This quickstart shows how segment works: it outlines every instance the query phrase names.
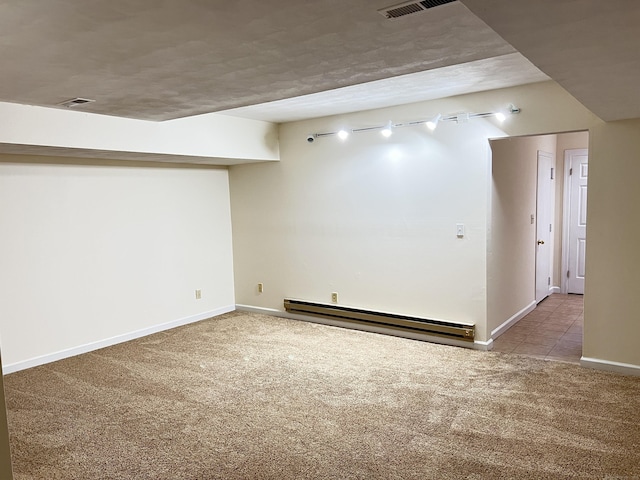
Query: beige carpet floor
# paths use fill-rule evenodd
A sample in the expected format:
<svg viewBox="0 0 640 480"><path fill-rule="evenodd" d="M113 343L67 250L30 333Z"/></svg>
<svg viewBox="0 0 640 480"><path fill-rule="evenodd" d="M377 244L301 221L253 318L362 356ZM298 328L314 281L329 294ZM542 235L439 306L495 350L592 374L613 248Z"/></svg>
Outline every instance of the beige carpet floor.
<svg viewBox="0 0 640 480"><path fill-rule="evenodd" d="M573 365L499 353L481 352L264 316L234 312L220 317L7 376L5 382L15 479L340 479L640 479L640 378L599 372Z"/></svg>

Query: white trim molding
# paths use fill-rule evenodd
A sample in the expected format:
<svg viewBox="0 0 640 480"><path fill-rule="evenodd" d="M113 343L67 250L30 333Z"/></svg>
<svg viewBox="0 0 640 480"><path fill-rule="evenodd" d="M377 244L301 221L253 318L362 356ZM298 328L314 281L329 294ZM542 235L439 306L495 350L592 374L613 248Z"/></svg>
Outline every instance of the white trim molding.
<svg viewBox="0 0 640 480"><path fill-rule="evenodd" d="M364 324L360 325L333 319L289 313L281 310L237 304L235 310L260 314L332 326L375 333L384 334L404 338L452 346L456 346L470 349L486 351L493 349L493 342L491 339L487 342L475 341L473 343L459 340L440 337L417 333L405 332L391 328L379 327Z"/></svg>
<svg viewBox="0 0 640 480"><path fill-rule="evenodd" d="M220 308L153 326L120 335L71 348L49 354L2 366L2 373L5 375L11 373L86 353L146 336L210 318L236 310L234 305L220 307Z"/></svg>
<svg viewBox="0 0 640 480"><path fill-rule="evenodd" d="M488 341L477 341L479 340L474 341L474 345L473 349L475 350L484 351L491 351L495 345L493 345L494 341L491 337Z"/></svg>
<svg viewBox="0 0 640 480"><path fill-rule="evenodd" d="M570 157L569 150L564 150L564 167L563 190L563 205L562 228L561 265L560 279L561 285L560 293L565 294L568 292L568 284L566 276L566 273L568 269L569 235L570 203L570 194L571 178L569 174L570 166Z"/></svg>
<svg viewBox="0 0 640 480"><path fill-rule="evenodd" d="M491 333L491 339L494 340L529 313L534 310L536 306L536 302L532 301L531 303L518 312L508 319L495 329Z"/></svg>
<svg viewBox="0 0 640 480"><path fill-rule="evenodd" d="M640 365L636 365L617 362L587 357L583 356L580 361L580 365L587 368L613 372L626 375L640 376Z"/></svg>

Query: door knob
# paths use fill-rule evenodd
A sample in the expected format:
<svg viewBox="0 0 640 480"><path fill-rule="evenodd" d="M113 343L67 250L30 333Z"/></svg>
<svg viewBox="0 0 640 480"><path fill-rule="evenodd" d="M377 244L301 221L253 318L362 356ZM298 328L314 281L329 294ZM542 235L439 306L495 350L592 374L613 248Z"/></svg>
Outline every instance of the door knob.
<svg viewBox="0 0 640 480"><path fill-rule="evenodd" d="M537 243L539 245L541 245L545 243L543 240L538 240Z"/></svg>

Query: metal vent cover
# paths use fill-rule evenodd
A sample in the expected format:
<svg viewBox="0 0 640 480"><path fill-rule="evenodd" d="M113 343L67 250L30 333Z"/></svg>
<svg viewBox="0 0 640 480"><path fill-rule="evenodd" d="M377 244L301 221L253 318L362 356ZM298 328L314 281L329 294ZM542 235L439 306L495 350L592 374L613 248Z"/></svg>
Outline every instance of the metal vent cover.
<svg viewBox="0 0 640 480"><path fill-rule="evenodd" d="M393 20L407 15L419 13L435 7L454 2L455 0L423 0L421 1L411 1L398 4L378 10L385 18Z"/></svg>
<svg viewBox="0 0 640 480"><path fill-rule="evenodd" d="M57 105L62 106L69 108L70 108L82 105L89 103L95 102L95 100L84 98L77 97L57 104Z"/></svg>

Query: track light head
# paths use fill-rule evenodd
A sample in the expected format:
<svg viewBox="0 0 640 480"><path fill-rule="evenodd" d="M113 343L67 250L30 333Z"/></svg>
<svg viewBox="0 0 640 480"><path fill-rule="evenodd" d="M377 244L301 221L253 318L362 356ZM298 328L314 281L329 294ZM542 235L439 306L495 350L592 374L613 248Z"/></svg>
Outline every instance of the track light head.
<svg viewBox="0 0 640 480"><path fill-rule="evenodd" d="M386 138L390 137L392 135L392 131L393 125L391 121L389 121L385 127L381 130L381 134Z"/></svg>
<svg viewBox="0 0 640 480"><path fill-rule="evenodd" d="M437 115L425 123L425 124L429 130L433 131L437 127L438 123L442 117L442 115L441 114L437 114Z"/></svg>

